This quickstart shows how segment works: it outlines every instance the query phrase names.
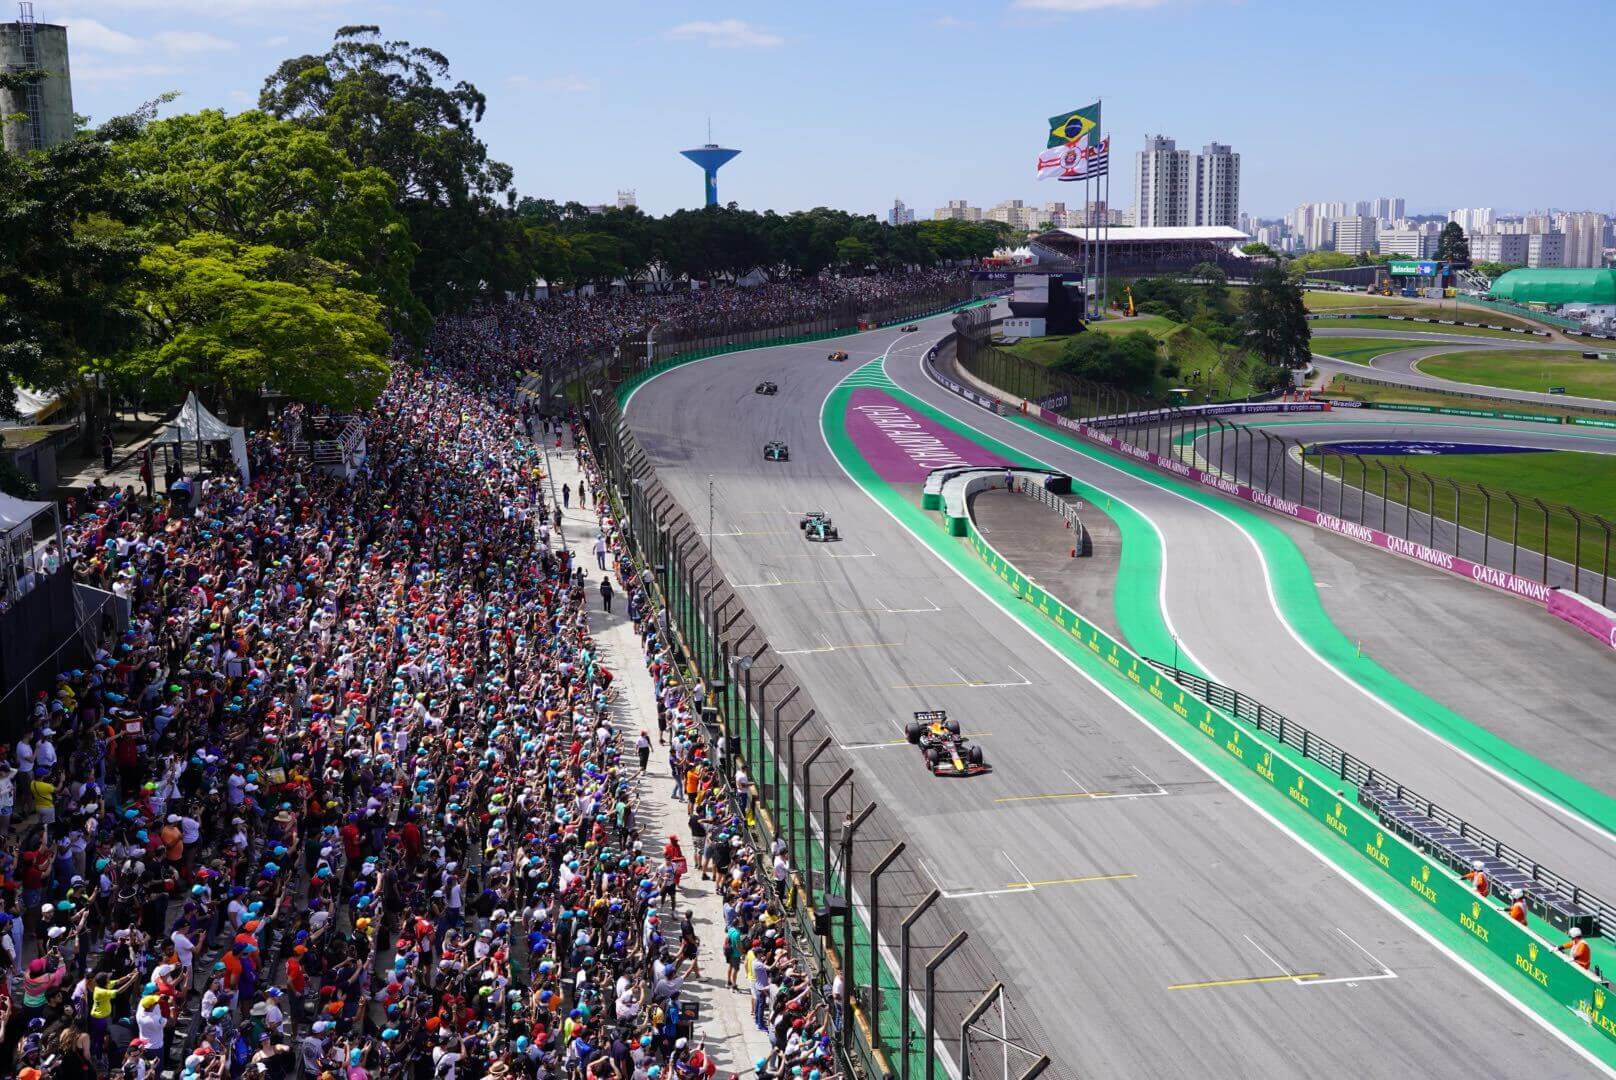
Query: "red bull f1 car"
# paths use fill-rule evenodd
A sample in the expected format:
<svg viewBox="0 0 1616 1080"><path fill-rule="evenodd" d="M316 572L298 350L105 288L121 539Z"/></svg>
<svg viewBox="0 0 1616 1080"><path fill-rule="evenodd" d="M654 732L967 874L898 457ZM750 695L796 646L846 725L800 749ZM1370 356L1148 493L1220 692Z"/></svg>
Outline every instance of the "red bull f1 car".
<svg viewBox="0 0 1616 1080"><path fill-rule="evenodd" d="M906 736L909 742L921 748L928 768L935 776L952 777L967 777L991 772L991 767L985 763L980 745L969 744L962 734L957 721L950 720L944 710L929 710L914 712L914 719L906 728Z"/></svg>

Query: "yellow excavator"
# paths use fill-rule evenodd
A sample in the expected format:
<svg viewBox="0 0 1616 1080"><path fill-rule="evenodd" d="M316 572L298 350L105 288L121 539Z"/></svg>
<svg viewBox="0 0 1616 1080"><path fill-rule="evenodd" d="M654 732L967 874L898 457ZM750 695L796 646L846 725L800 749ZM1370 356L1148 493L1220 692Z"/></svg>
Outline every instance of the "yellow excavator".
<svg viewBox="0 0 1616 1080"><path fill-rule="evenodd" d="M1134 317L1136 313L1135 305L1130 286L1125 285L1125 291L1127 299L1127 313L1129 317Z"/></svg>

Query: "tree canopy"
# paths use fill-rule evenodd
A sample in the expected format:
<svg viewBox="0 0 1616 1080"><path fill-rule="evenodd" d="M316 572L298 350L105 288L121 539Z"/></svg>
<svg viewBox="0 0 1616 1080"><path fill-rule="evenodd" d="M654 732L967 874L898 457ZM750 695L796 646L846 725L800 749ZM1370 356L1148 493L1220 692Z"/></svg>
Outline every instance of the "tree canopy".
<svg viewBox="0 0 1616 1080"><path fill-rule="evenodd" d="M1300 287L1274 267L1259 272L1248 289L1241 321L1245 344L1253 352L1271 365L1285 369L1305 365L1311 356L1311 333Z"/></svg>
<svg viewBox="0 0 1616 1080"><path fill-rule="evenodd" d="M1448 261L1458 268L1465 268L1469 266L1471 257L1468 239L1462 227L1456 222L1451 221L1445 224L1439 236L1437 249L1434 258L1441 261Z"/></svg>
<svg viewBox="0 0 1616 1080"><path fill-rule="evenodd" d="M1136 393L1148 393L1152 388L1156 377L1159 352L1157 343L1147 332L1135 330L1125 334L1115 335L1093 331L1077 334L1067 343L1055 365L1056 370L1094 382L1117 387Z"/></svg>

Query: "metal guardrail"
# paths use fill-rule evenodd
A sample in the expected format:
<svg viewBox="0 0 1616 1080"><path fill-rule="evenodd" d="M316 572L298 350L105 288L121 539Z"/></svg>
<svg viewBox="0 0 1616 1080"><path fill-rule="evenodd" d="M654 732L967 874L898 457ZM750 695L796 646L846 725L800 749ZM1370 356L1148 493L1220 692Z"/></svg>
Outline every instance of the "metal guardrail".
<svg viewBox="0 0 1616 1080"><path fill-rule="evenodd" d="M1592 912L1596 921L1590 935L1616 925L1616 907L1424 797L1388 775L1249 696L1166 663L1148 658L1147 662L1200 699L1227 712L1329 769L1332 773L1362 791L1379 789L1503 864L1523 874L1539 890L1533 897L1550 910L1545 917L1562 926L1584 923L1576 908ZM1359 800L1379 810L1377 798Z"/></svg>
<svg viewBox="0 0 1616 1080"><path fill-rule="evenodd" d="M1073 531L1074 547L1080 555L1090 554L1092 547L1089 535L1082 522L1078 508L1075 504L1057 495L1041 484L1029 484L1025 478L1017 477L1013 483L1011 490L1027 496L1042 504L1062 517Z"/></svg>

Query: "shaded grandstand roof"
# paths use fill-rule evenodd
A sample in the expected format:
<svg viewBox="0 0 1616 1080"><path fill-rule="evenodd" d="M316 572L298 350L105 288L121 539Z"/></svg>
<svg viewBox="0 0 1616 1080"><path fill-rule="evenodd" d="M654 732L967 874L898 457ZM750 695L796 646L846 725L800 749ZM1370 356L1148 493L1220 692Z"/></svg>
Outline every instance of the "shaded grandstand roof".
<svg viewBox="0 0 1616 1080"><path fill-rule="evenodd" d="M1224 226L1154 227L1119 227L1107 229L1063 228L1041 234L1035 239L1045 242L1073 238L1084 241L1092 240L1102 243L1125 243L1191 241L1210 241L1236 243L1249 242L1250 236L1237 229Z"/></svg>

